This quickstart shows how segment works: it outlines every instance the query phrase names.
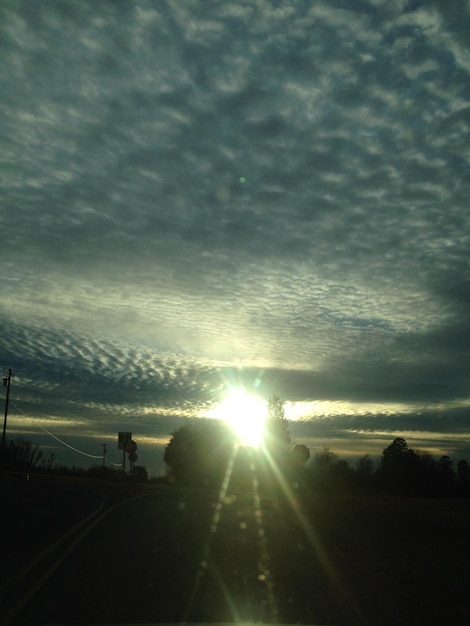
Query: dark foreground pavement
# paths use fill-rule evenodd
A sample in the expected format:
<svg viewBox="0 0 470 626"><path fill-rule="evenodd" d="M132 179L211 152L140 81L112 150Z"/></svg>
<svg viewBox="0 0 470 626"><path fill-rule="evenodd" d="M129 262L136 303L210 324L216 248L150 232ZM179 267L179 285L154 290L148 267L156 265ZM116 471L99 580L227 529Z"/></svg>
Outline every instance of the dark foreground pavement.
<svg viewBox="0 0 470 626"><path fill-rule="evenodd" d="M468 600L468 502L450 502L446 508L439 502L381 500L312 495L302 498L280 495L272 497L151 486L136 490L97 487L87 490L88 500L80 487L72 500L81 511L81 517L68 506L68 517L46 523L47 539L41 542L36 532L37 551L33 549L4 574L0 597L3 613L1 624L16 626L47 624L117 624L254 622L320 624L470 624L470 604ZM15 553L12 546L4 550L5 559Z"/></svg>

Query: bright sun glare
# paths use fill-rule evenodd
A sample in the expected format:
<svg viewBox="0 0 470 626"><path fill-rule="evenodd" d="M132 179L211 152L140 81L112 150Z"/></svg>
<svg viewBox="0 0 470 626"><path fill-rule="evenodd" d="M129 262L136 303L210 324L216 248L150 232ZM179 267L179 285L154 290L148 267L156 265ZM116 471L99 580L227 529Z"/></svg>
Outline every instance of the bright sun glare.
<svg viewBox="0 0 470 626"><path fill-rule="evenodd" d="M267 405L265 401L255 395L251 395L242 390L231 390L224 400L214 410L212 414L216 418L225 420L230 424L242 444L248 445L256 447L261 443L263 437L263 433L267 412Z"/></svg>

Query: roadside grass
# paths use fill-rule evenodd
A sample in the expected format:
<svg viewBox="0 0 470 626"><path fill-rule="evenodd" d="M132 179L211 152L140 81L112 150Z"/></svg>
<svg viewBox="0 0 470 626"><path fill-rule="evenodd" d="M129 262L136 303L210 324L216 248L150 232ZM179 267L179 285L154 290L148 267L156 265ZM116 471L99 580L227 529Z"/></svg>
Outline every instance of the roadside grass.
<svg viewBox="0 0 470 626"><path fill-rule="evenodd" d="M305 517L318 546L326 558L325 576L335 576L334 584L336 609L331 616L341 624L470 624L469 570L470 544L470 500L460 499L395 498L383 496L331 495L310 493L303 501Z"/></svg>

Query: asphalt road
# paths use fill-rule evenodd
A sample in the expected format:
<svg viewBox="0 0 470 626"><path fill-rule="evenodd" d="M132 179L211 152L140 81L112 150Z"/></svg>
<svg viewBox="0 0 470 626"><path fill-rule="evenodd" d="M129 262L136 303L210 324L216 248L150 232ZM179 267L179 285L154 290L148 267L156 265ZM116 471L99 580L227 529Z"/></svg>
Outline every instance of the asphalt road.
<svg viewBox="0 0 470 626"><path fill-rule="evenodd" d="M430 624L468 625L470 617L468 558L470 551L468 501L383 498L312 493L299 496L290 491L273 496L151 486L102 485L84 481L77 485L42 485L32 482L0 493L16 506L0 550L0 578L0 626L26 626L52 624L132 624L252 622L355 626Z"/></svg>
<svg viewBox="0 0 470 626"><path fill-rule="evenodd" d="M214 491L184 490L164 487L150 489L136 496L127 494L125 498L108 499L59 545L46 550L39 564L22 580L5 623L24 626L31 624L108 624L131 623L263 621L276 622L331 623L328 606L314 606L319 589L321 565L309 542L288 503L251 494L226 494ZM278 586L284 578L286 567L289 571L289 585ZM316 592L304 592L314 583ZM294 558L297 565L295 570L290 566ZM325 588L327 600L332 591Z"/></svg>

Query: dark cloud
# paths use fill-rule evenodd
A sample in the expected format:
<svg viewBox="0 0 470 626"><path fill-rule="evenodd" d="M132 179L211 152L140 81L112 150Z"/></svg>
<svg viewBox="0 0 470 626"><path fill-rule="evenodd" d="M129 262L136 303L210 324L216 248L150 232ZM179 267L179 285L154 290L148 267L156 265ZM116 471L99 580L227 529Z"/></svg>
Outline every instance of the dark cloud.
<svg viewBox="0 0 470 626"><path fill-rule="evenodd" d="M2 150L0 157L2 286L1 304L3 366L18 369L17 388L34 414L80 415L83 398L101 415L133 410L143 430L152 407L161 418L173 407L172 417L199 414L234 377L295 402L350 402L352 414L363 403L438 405L467 402L470 222L468 217L470 69L466 41L470 17L468 6L450 2L298 2L294 5L186 0L177 3L146 0L130 4L55 1L38 3L7 0L0 6Z"/></svg>

